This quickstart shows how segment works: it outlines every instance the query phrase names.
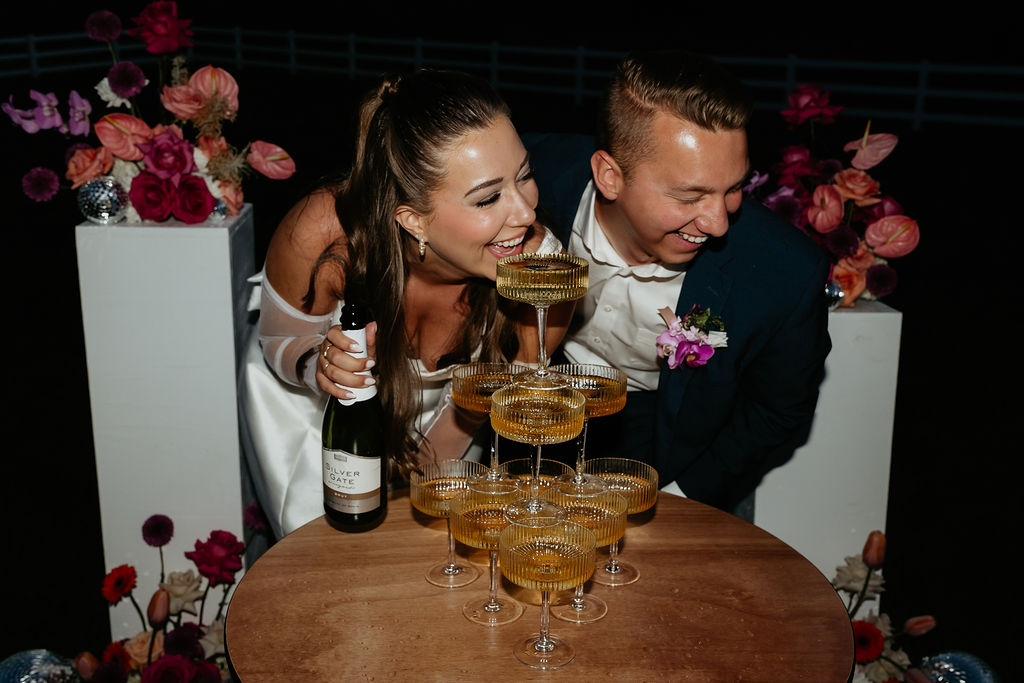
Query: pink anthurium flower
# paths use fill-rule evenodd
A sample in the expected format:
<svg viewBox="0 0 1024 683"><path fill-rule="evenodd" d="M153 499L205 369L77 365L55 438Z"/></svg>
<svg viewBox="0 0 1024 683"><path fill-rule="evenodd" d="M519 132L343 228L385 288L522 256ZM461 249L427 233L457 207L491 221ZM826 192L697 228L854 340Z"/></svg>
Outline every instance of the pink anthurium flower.
<svg viewBox="0 0 1024 683"><path fill-rule="evenodd" d="M189 79L188 86L202 97L205 102L215 98L221 99L224 103L224 118L232 118L238 110L239 106L238 96L239 92L239 87L236 81L229 73L222 69L208 65L197 70Z"/></svg>
<svg viewBox="0 0 1024 683"><path fill-rule="evenodd" d="M256 170L262 174L272 179L286 179L295 173L296 169L295 162L285 150L278 145L258 140L252 143L247 158L248 163Z"/></svg>
<svg viewBox="0 0 1024 683"><path fill-rule="evenodd" d="M97 136L103 145L109 149L114 156L129 161L135 161L143 158L143 152L137 147L137 143L149 141L153 136L153 131L141 119L122 113L113 113L105 116L94 124L94 129Z"/></svg>
<svg viewBox="0 0 1024 683"><path fill-rule="evenodd" d="M865 240L872 248L877 255L887 258L894 258L903 256L911 252L918 245L920 238L918 223L905 215L891 215L878 220L867 226L865 233Z"/></svg>
<svg viewBox="0 0 1024 683"><path fill-rule="evenodd" d="M870 120L862 137L847 143L844 147L844 151L856 151L851 164L855 169L866 170L875 166L883 160L892 152L898 141L898 137L891 134L869 134L870 126Z"/></svg>
<svg viewBox="0 0 1024 683"><path fill-rule="evenodd" d="M813 192L811 205L807 209L807 220L816 231L823 234L830 232L839 226L844 214L844 201L839 191L832 184L824 184L818 186Z"/></svg>

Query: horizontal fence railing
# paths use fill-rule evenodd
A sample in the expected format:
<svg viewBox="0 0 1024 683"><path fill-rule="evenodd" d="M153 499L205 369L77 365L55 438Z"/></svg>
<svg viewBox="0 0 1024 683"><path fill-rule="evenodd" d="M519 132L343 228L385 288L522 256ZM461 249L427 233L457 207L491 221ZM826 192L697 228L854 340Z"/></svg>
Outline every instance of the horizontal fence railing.
<svg viewBox="0 0 1024 683"><path fill-rule="evenodd" d="M352 79L371 78L383 72L423 67L461 69L487 78L499 91L533 93L566 98L577 106L596 102L615 63L625 53L577 47L534 47L496 43L459 43L422 39L381 38L356 35L323 35L289 31L195 28L194 47L185 52L190 63L209 62L240 72L247 70L272 70L293 74L345 76ZM752 89L758 109L777 110L786 103L787 94L799 83L814 83L833 92L833 101L843 102L846 113L862 117L906 121L917 130L928 123L1024 127L1024 66L938 64L924 60L917 62L880 62L808 59L795 56L780 58L716 55L716 59L726 65ZM109 49L80 33L0 39L0 80L10 81L105 68L110 65ZM119 45L119 59L128 59L144 65L155 61L138 42Z"/></svg>

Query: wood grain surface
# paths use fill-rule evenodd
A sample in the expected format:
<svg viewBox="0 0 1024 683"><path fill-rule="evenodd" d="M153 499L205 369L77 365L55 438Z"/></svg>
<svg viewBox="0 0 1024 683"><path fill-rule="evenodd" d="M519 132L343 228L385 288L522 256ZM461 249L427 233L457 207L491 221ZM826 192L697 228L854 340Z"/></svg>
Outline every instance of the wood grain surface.
<svg viewBox="0 0 1024 683"><path fill-rule="evenodd" d="M470 623L460 612L464 602L487 591L486 553L459 545L460 554L481 566L481 578L463 589L441 589L427 583L423 575L428 566L445 558L445 523L411 510L406 490L392 494L387 519L379 528L359 535L336 532L320 517L279 541L246 572L229 605L226 630L227 652L242 683L293 681L497 681L592 680L609 676L622 681L773 681L826 683L847 681L853 667L854 643L846 609L826 578L796 551L757 527L702 504L663 493L652 512L631 519L619 556L637 565L642 575L635 584L614 588L588 583L586 588L607 601L610 611L605 618L584 626L551 619L551 632L574 643L577 658L560 670L538 672L519 663L510 652L515 642L539 630L539 598L504 581L503 590L528 603L523 617L514 623L491 628Z"/></svg>

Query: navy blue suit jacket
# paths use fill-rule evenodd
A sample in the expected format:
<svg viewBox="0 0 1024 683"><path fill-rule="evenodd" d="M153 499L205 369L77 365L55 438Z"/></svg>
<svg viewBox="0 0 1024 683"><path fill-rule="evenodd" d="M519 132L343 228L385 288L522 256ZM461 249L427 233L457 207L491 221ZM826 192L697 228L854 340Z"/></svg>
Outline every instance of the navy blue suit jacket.
<svg viewBox="0 0 1024 683"><path fill-rule="evenodd" d="M806 440L813 418L826 357L830 349L824 289L829 265L821 251L808 237L757 202L745 198L725 237L709 241L689 267L674 311L685 316L695 303L723 319L729 346L717 350L705 367L662 367L657 392L631 392L622 415L593 420L588 435L588 452L647 460L657 468L662 486L674 479L688 496L730 511L755 488L766 472L790 459L794 450ZM566 243L583 190L590 178L589 160L594 149L591 137L571 135L524 135L540 190L541 214Z"/></svg>

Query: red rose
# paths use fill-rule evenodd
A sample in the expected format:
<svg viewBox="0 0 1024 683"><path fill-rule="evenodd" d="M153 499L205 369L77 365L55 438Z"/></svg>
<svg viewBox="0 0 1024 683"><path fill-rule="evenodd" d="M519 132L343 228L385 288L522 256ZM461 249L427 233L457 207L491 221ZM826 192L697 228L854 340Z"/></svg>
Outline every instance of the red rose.
<svg viewBox="0 0 1024 683"><path fill-rule="evenodd" d="M884 636L876 626L866 621L853 621L852 625L855 641L855 658L858 663L872 662L880 656L884 648Z"/></svg>
<svg viewBox="0 0 1024 683"><path fill-rule="evenodd" d="M193 561L201 574L209 579L212 585L226 584L231 585L235 580L234 574L242 568L241 555L244 547L231 532L220 530L212 532L207 542L203 543L197 540L195 544L195 550L185 553L186 558Z"/></svg>
<svg viewBox="0 0 1024 683"><path fill-rule="evenodd" d="M189 39L193 34L187 27L191 24L191 20L178 20L176 1L155 1L146 6L140 16L132 18L138 27L125 31L130 35L145 42L147 51L154 54L162 54L176 51L184 47L190 47L194 45Z"/></svg>
<svg viewBox="0 0 1024 683"><path fill-rule="evenodd" d="M187 175L182 177L178 185L176 197L172 212L175 217L188 224L198 223L204 221L215 207L216 201L208 189L204 180L196 175Z"/></svg>
<svg viewBox="0 0 1024 683"><path fill-rule="evenodd" d="M780 112L786 121L792 125L798 125L808 120L823 124L834 122L834 116L841 111L843 107L828 104L829 95L828 91L822 91L819 87L810 85L799 85L789 96L790 108Z"/></svg>
<svg viewBox="0 0 1024 683"><path fill-rule="evenodd" d="M180 655L166 655L153 662L142 671L141 683L190 683L196 668L194 663L187 658Z"/></svg>
<svg viewBox="0 0 1024 683"><path fill-rule="evenodd" d="M177 186L183 176L195 170L195 166L192 145L175 133L174 129L167 129L155 135L150 141L137 144L138 149L143 153L143 160L146 170L152 173L161 179L170 180L173 185Z"/></svg>
<svg viewBox="0 0 1024 683"><path fill-rule="evenodd" d="M148 171L143 171L133 179L129 192L129 199L141 218L147 220L163 221L168 218L175 201L175 190L173 184L168 180L162 179Z"/></svg>
<svg viewBox="0 0 1024 683"><path fill-rule="evenodd" d="M115 605L123 598L130 594L136 584L137 575L135 570L132 566L125 564L114 568L105 576L102 587L102 593L104 597L111 605Z"/></svg>

